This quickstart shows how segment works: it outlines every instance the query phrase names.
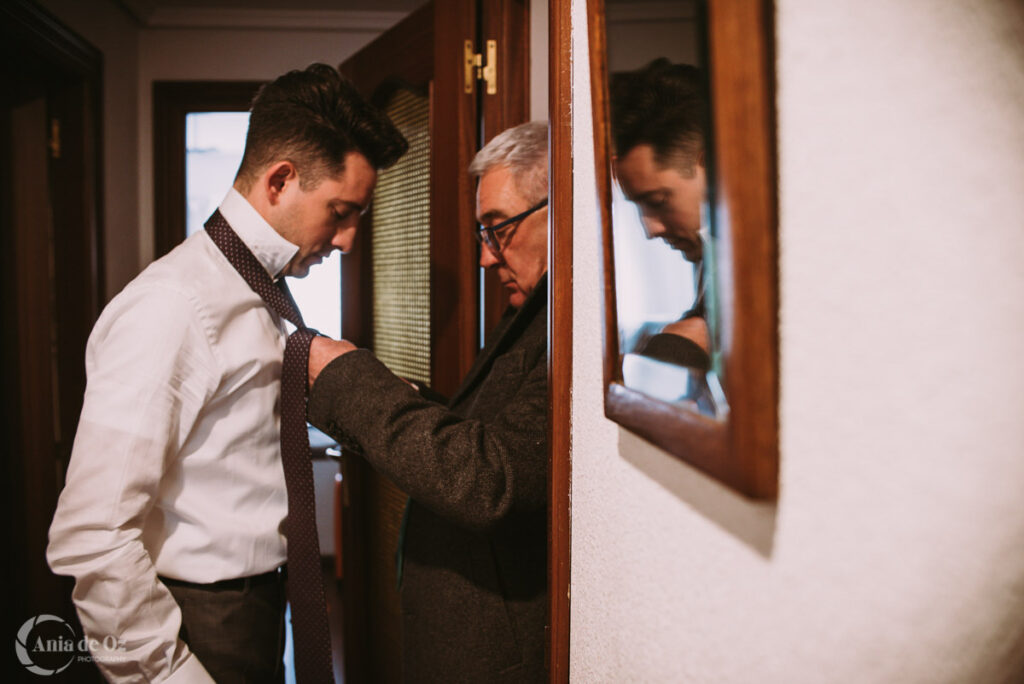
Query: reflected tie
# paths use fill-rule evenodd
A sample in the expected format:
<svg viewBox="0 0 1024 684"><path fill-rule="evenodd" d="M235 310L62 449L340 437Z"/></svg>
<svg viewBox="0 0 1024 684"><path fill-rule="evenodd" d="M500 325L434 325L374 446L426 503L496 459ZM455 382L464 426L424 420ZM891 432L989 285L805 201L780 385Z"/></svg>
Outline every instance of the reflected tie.
<svg viewBox="0 0 1024 684"><path fill-rule="evenodd" d="M261 296L269 308L298 327L289 337L284 352L281 385L281 450L288 500L288 515L284 525L287 542L288 598L291 605L296 681L302 684L316 684L333 681L330 633L327 617L316 522L312 465L306 424L307 368L310 342L316 333L306 327L282 277L276 286L266 271L218 211L206 223L206 232L254 292Z"/></svg>

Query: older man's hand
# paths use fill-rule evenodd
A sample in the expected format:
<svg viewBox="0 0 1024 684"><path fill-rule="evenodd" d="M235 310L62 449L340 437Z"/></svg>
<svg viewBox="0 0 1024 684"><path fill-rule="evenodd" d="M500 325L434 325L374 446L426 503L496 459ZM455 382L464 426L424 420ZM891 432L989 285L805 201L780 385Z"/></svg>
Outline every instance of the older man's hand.
<svg viewBox="0 0 1024 684"><path fill-rule="evenodd" d="M693 316L667 325L663 328L662 332L673 334L690 339L703 349L706 353L710 353L710 348L708 327L706 322L702 317Z"/></svg>
<svg viewBox="0 0 1024 684"><path fill-rule="evenodd" d="M355 345L345 340L336 340L322 336L315 336L312 341L309 352L308 373L308 381L311 386L325 366L335 359L344 354L357 349Z"/></svg>

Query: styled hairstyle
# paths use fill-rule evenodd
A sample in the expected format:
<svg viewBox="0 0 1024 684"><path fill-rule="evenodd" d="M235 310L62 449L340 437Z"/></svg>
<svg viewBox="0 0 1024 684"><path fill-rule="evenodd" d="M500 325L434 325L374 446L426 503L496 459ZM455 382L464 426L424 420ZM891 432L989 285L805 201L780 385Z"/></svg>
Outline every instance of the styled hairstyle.
<svg viewBox="0 0 1024 684"><path fill-rule="evenodd" d="M663 166L672 166L690 175L694 172L694 167L705 147L707 108L704 79L700 70L695 66L671 64L666 58L658 58L638 70L612 75L610 86L610 101L612 136L616 154L621 157L638 145L649 144L653 148L656 161Z"/></svg>
<svg viewBox="0 0 1024 684"><path fill-rule="evenodd" d="M544 121L533 121L507 129L488 142L475 156L469 167L469 173L477 179L495 167L506 166L512 174L516 187L522 196L531 204L536 204L548 196L548 123Z"/></svg>
<svg viewBox="0 0 1024 684"><path fill-rule="evenodd" d="M336 176L342 172L345 154L357 150L377 169L387 168L396 162L408 147L406 140L385 114L370 104L356 89L352 83L332 67L321 63L315 63L303 70L293 70L262 86L253 99L244 154L236 179L243 189L249 189L268 165L280 160L289 160L295 165L302 190L306 191L317 186L326 175Z"/></svg>

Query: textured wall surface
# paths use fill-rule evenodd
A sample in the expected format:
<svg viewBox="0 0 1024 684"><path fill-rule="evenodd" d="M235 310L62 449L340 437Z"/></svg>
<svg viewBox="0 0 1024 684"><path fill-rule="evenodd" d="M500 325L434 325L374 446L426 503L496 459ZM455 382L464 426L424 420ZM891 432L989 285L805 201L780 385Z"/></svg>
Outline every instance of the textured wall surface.
<svg viewBox="0 0 1024 684"><path fill-rule="evenodd" d="M575 185L572 579L572 681L581 682L657 681L761 683L1018 682L1024 680L1024 419L1024 366L1019 359L1024 316L1024 3L992 0L967 3L779 0L776 5L781 281L781 492L777 505L752 505L605 419L602 412L600 274L593 177L584 2L574 0Z"/></svg>

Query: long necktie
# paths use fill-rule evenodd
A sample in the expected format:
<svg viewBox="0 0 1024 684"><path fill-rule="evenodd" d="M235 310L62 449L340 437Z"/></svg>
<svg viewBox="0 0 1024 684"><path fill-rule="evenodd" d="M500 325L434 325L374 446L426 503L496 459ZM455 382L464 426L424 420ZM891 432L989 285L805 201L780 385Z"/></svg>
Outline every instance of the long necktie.
<svg viewBox="0 0 1024 684"><path fill-rule="evenodd" d="M298 329L289 336L284 353L281 383L281 450L288 501L288 514L284 525L287 540L288 596L291 607L296 679L301 684L315 684L334 681L329 627L327 618L316 523L312 464L306 424L307 382L309 346L315 332L305 327L300 313L282 278L277 286L266 271L218 211L204 225L209 236L247 283L275 313L296 325Z"/></svg>

